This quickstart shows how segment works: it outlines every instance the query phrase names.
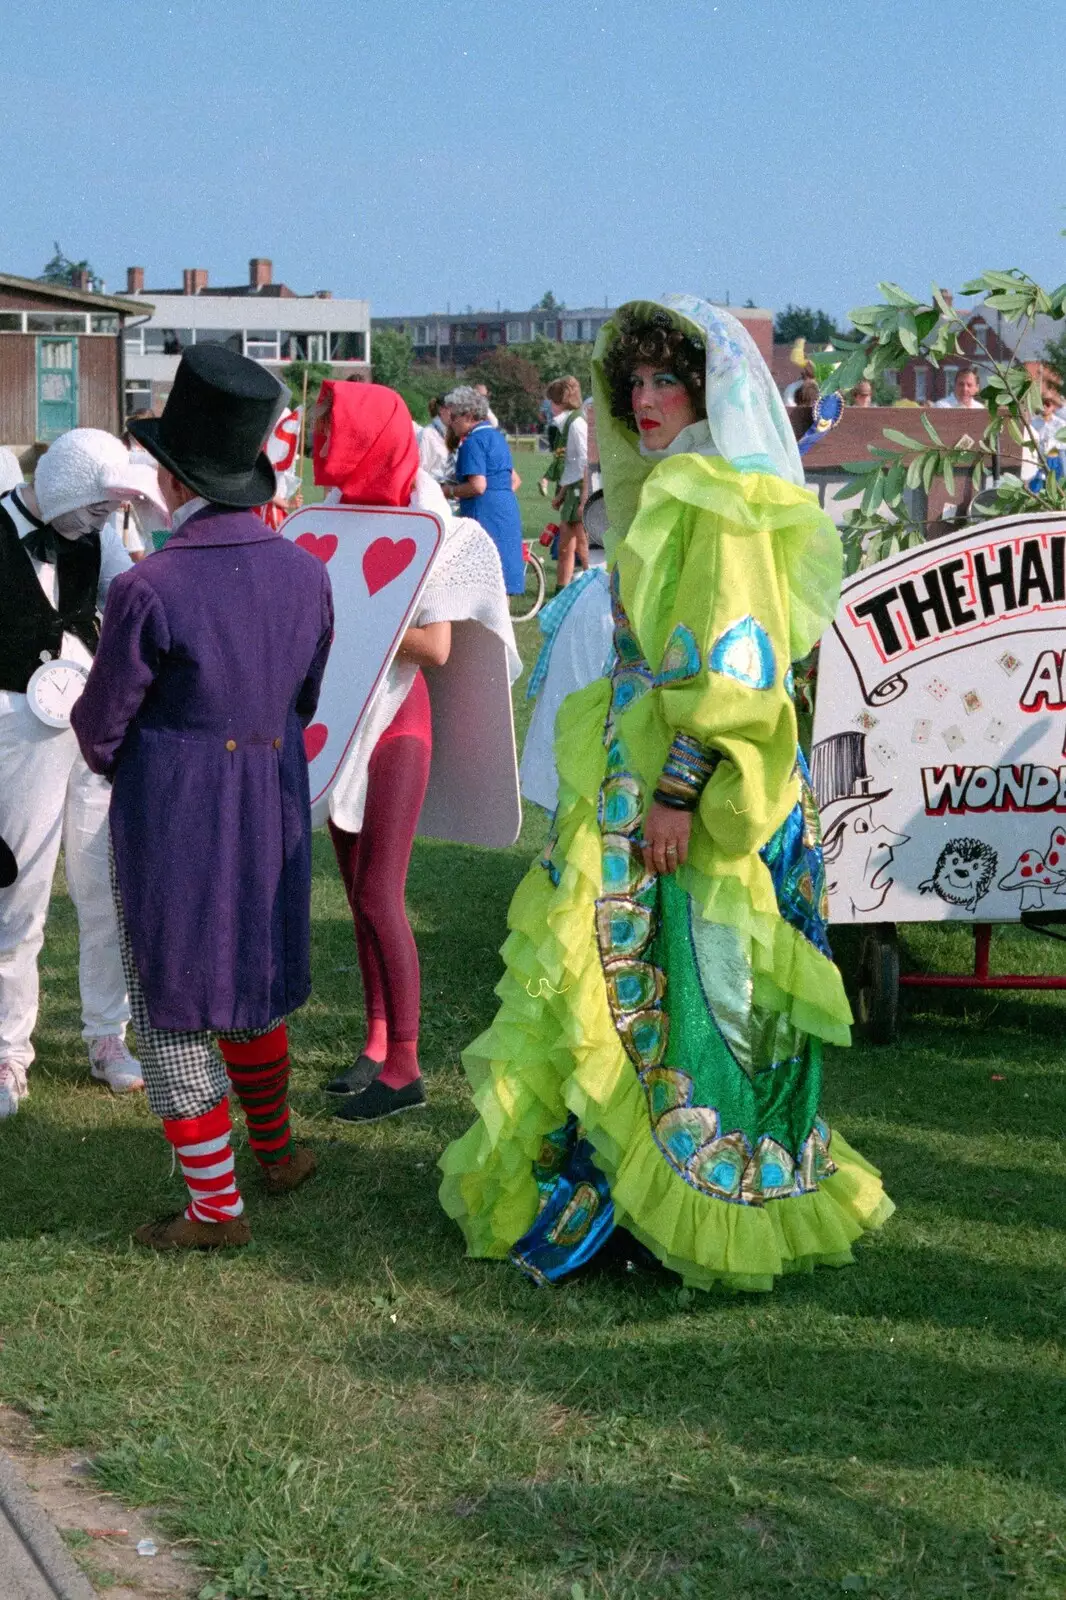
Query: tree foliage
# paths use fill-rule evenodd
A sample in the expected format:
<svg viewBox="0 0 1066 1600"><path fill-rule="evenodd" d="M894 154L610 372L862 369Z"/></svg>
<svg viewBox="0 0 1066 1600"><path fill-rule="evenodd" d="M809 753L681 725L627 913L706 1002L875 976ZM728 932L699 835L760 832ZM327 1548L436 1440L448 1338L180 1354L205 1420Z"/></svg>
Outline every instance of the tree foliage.
<svg viewBox="0 0 1066 1600"><path fill-rule="evenodd" d="M289 388L291 406L296 409L303 403L305 375L306 375L306 392L308 403L313 405L323 382L333 377L333 367L326 363L302 361L296 360L289 363L283 369L282 378Z"/></svg>
<svg viewBox="0 0 1066 1600"><path fill-rule="evenodd" d="M78 281L82 273L87 274L89 284L94 292L103 292L103 281L95 272L87 260L74 261L68 258L62 250L60 244L55 241L53 256L45 265L37 280L67 287L79 287Z"/></svg>
<svg viewBox="0 0 1066 1600"><path fill-rule="evenodd" d="M874 381L919 356L937 368L944 360L959 356L964 333L976 339L978 359L989 375L978 396L990 417L980 439L969 446L945 447L926 412L919 413L926 436L924 441L890 428L883 431L893 449L870 447L868 460L848 464L849 479L834 498L843 499L862 493L861 507L847 516L842 529L849 572L923 541L925 527L907 512L907 490L929 489L934 479L942 476L949 495L954 494L954 471L998 472L1000 447L1006 440L1031 452L1039 466L1036 489L1009 472L998 475L994 493L978 510L987 515L1066 510L1066 484L1052 469L1031 420L1041 409L1040 388L1021 359L992 352L971 325L971 313L961 311L933 284L929 301L919 300L891 281L878 284L883 301L851 311L856 337L833 336L831 350L810 356L823 392L847 391L864 377ZM982 309L1001 312L1018 325L1017 348L1038 316L1066 319L1066 283L1051 292L1017 269L985 272L962 287L963 296L979 296Z"/></svg>
<svg viewBox="0 0 1066 1600"><path fill-rule="evenodd" d="M557 301L553 293L549 290L542 296L540 300L532 309L536 310L559 311L565 310L565 303Z"/></svg>
<svg viewBox="0 0 1066 1600"><path fill-rule="evenodd" d="M410 336L392 328L384 328L373 331L371 346L372 381L402 391L408 381L411 369L413 348Z"/></svg>
<svg viewBox="0 0 1066 1600"><path fill-rule="evenodd" d="M1043 354L1043 362L1051 369L1058 381L1060 392L1066 393L1066 334L1062 334L1059 338L1049 341L1045 347Z"/></svg>
<svg viewBox="0 0 1066 1600"><path fill-rule="evenodd" d="M477 381L486 383L492 406L504 427L513 432L537 423L543 387L539 373L534 364L511 348L498 347L477 364L474 375Z"/></svg>
<svg viewBox="0 0 1066 1600"><path fill-rule="evenodd" d="M589 394L591 386L591 362L593 345L589 343L564 343L539 336L530 343L507 346L531 363L537 371L542 389L556 378L569 375L576 377L584 394Z"/></svg>
<svg viewBox="0 0 1066 1600"><path fill-rule="evenodd" d="M791 343L802 337L817 343L826 343L839 332L831 315L825 311L789 304L774 317L774 341L782 343Z"/></svg>

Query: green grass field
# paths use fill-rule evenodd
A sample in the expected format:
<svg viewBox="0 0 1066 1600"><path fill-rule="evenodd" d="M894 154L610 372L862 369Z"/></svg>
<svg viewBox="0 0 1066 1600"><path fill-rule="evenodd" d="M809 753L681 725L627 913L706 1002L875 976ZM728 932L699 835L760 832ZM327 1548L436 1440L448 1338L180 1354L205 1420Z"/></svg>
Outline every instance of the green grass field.
<svg viewBox="0 0 1066 1600"><path fill-rule="evenodd" d="M268 1202L242 1139L237 1158L255 1241L222 1259L153 1257L129 1244L131 1227L182 1202L167 1146L140 1099L117 1101L90 1084L79 1036L73 908L58 886L42 965L44 1000L30 1102L0 1133L0 1396L29 1412L47 1445L94 1453L102 1483L134 1503L161 1507L168 1528L193 1542L214 1579L204 1594L243 1600L346 1600L351 1597L601 1600L814 1600L851 1592L891 1600L1066 1596L1066 1425L1063 1002L1054 996L942 995L919 1002L897 1047L829 1052L826 1114L883 1172L899 1213L848 1270L789 1280L768 1297L693 1296L665 1276L597 1271L544 1292L505 1266L470 1262L436 1202L436 1158L471 1117L458 1052L490 1019L508 900L543 832L532 816L517 847L504 853L419 843L408 894L424 963L424 1055L430 1110L360 1131L332 1121L317 1086L360 1045L361 1005L349 917L327 840L315 839L313 996L292 1022L297 1132L319 1152L320 1177L295 1197ZM968 959L966 931L908 931L906 959L943 966ZM997 968L1053 969L1059 949L1018 931L993 945ZM846 966L855 941L840 936Z"/></svg>

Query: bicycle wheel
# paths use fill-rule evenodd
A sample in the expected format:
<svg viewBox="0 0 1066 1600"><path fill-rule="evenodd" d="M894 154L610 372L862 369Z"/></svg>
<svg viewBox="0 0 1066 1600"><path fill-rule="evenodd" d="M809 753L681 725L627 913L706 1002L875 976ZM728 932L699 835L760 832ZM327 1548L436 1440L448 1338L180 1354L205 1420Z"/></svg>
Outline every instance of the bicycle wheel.
<svg viewBox="0 0 1066 1600"><path fill-rule="evenodd" d="M512 621L516 623L534 618L544 604L546 589L545 571L541 562L528 545L524 545L524 587L521 593L513 594L508 597Z"/></svg>

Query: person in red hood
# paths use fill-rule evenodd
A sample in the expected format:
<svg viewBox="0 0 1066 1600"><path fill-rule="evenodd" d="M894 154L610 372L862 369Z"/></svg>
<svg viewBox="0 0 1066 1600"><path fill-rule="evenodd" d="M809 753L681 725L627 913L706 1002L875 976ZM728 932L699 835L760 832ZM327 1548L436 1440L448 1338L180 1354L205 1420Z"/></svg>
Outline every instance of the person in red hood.
<svg viewBox="0 0 1066 1600"><path fill-rule="evenodd" d="M345 1120L367 1122L426 1104L418 1060L420 976L417 948L405 910L405 886L413 840L428 781L432 743L429 695L421 667L444 665L451 650L451 622L435 621L409 628L366 719L371 737L368 751L358 738L332 793L329 829L352 912L367 1015L367 1040L355 1063L326 1086L328 1092L344 1097L336 1115ZM335 503L435 510L447 524L449 513L439 486L420 469L412 417L398 393L376 383L324 382L315 409L313 456L315 483L332 488Z"/></svg>

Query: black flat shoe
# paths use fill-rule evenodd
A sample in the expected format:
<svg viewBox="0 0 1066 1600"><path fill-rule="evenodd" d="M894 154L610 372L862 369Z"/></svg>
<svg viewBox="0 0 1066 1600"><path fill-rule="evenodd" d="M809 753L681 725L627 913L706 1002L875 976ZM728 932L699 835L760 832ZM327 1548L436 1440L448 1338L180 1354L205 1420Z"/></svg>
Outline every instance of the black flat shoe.
<svg viewBox="0 0 1066 1600"><path fill-rule="evenodd" d="M425 1107L426 1099L422 1081L420 1077L413 1082L398 1089L391 1088L376 1079L359 1094L348 1097L334 1114L338 1119L356 1122L374 1122L406 1111Z"/></svg>
<svg viewBox="0 0 1066 1600"><path fill-rule="evenodd" d="M365 1054L360 1054L354 1063L324 1086L324 1092L334 1095L350 1095L357 1094L366 1088L382 1070L384 1063L375 1061Z"/></svg>

